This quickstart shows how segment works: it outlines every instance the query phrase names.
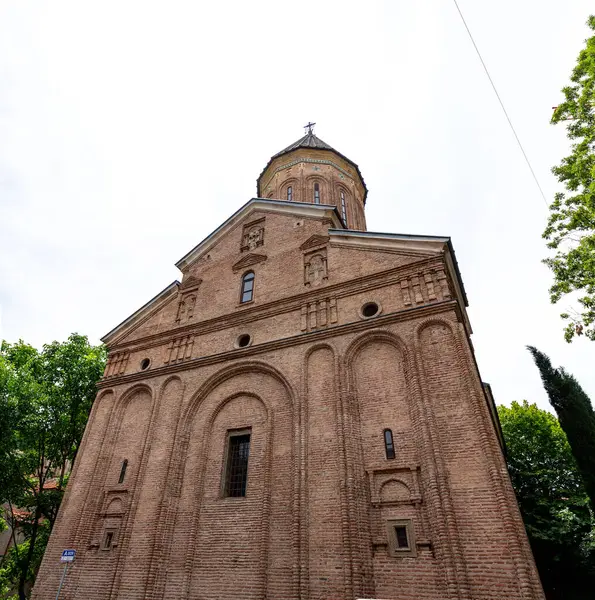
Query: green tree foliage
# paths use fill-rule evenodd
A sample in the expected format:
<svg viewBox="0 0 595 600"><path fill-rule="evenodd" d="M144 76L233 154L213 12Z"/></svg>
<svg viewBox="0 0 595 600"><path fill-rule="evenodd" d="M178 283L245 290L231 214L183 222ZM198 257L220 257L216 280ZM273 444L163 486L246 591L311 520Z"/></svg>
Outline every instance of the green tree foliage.
<svg viewBox="0 0 595 600"><path fill-rule="evenodd" d="M543 353L533 347L528 347L538 368L551 405L555 409L561 426L567 437L581 475L585 489L590 499L591 508L595 513L595 414L589 398L574 377L562 368L553 368L550 359Z"/></svg>
<svg viewBox="0 0 595 600"><path fill-rule="evenodd" d="M565 330L565 339L570 342L575 335L586 334L590 339L595 340L595 34L586 40L586 46L580 53L571 77L572 84L562 89L566 100L556 108L552 118L553 123L565 122L567 126L567 135L572 142L571 153L551 170L566 189L566 193L557 193L551 206L549 220L543 236L548 242L548 247L557 251L554 256L544 261L554 273L554 282L550 289L551 303L557 303L561 297L572 292L578 292L578 303L581 309L573 314L563 313L562 318L569 321ZM587 23L595 33L595 16L591 16Z"/></svg>
<svg viewBox="0 0 595 600"><path fill-rule="evenodd" d="M525 401L521 404L514 401L510 407L499 406L498 411L507 447L507 460L510 474L546 595L549 600L585 600L592 597L592 591L595 584L595 547L593 536L595 529L586 492L567 438L554 415Z"/></svg>
<svg viewBox="0 0 595 600"><path fill-rule="evenodd" d="M65 342L46 345L40 351L22 342L11 344L3 342L0 348L0 467L0 504L8 505L7 520L18 527L25 539L24 543L14 545L0 572L10 589L17 589L20 600L25 600L41 558L61 501L69 470L76 456L96 391L95 385L103 373L105 362L105 348L91 346L85 336L74 334Z"/></svg>

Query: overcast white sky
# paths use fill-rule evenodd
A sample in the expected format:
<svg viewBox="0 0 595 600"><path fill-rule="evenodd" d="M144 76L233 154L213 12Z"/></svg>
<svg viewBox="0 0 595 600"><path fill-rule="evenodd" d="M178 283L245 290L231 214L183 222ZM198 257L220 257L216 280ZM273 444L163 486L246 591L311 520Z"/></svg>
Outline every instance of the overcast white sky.
<svg viewBox="0 0 595 600"><path fill-rule="evenodd" d="M541 235L548 214L451 0L267 1L50 1L0 0L0 336L14 342L20 338L38 346L78 330L94 342L179 276L174 263L256 193L255 180L271 155L300 137L307 120L317 121L316 134L359 164L370 191L367 206L368 230L452 236L468 295L476 353L483 380L491 382L498 404L524 398L549 406L525 344L534 344L572 372L595 399L594 343L581 339L568 346L562 336L561 307L548 304L550 273L539 261L547 254ZM549 200L559 187L549 170L568 151L564 128L550 126L551 107L557 104L588 31L585 22L594 4L583 0L536 0L489 2L458 0Z"/></svg>

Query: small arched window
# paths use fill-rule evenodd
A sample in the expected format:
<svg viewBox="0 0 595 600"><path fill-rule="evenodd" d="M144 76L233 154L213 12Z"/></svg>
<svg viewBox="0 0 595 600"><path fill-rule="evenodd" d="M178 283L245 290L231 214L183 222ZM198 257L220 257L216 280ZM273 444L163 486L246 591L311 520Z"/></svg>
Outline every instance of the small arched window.
<svg viewBox="0 0 595 600"><path fill-rule="evenodd" d="M287 191L287 201L292 201L293 197L292 190L292 186L288 186Z"/></svg>
<svg viewBox="0 0 595 600"><path fill-rule="evenodd" d="M253 300L254 282L255 276L254 272L250 271L244 275L242 279L241 296L241 303L249 302Z"/></svg>
<svg viewBox="0 0 595 600"><path fill-rule="evenodd" d="M347 226L346 202L344 191L341 190L340 194L341 206L341 212L342 220L344 225Z"/></svg>
<svg viewBox="0 0 595 600"><path fill-rule="evenodd" d="M125 477L128 463L128 459L125 459L122 463L118 483L120 484L124 482Z"/></svg>
<svg viewBox="0 0 595 600"><path fill-rule="evenodd" d="M314 203L316 204L320 204L320 190L319 183L315 183L314 186Z"/></svg>
<svg viewBox="0 0 595 600"><path fill-rule="evenodd" d="M386 456L387 459L395 459L396 456L392 430L390 429L384 429L384 440Z"/></svg>

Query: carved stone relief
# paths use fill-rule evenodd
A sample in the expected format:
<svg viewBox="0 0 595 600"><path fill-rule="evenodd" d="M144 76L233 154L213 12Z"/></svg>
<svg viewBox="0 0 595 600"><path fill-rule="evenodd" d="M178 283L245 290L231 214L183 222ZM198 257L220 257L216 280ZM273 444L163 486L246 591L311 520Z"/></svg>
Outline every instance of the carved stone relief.
<svg viewBox="0 0 595 600"><path fill-rule="evenodd" d="M176 320L177 322L181 323L186 322L192 319L194 315L194 311L196 303L196 294L191 292L190 293L182 294L180 298Z"/></svg>
<svg viewBox="0 0 595 600"><path fill-rule="evenodd" d="M314 287L322 284L328 280L327 253L326 248L322 248L308 253L304 255L304 284L308 287Z"/></svg>
<svg viewBox="0 0 595 600"><path fill-rule="evenodd" d="M198 288L203 281L192 276L187 279L185 279L180 287L178 299L178 308L176 316L176 323L186 323L194 318Z"/></svg>
<svg viewBox="0 0 595 600"><path fill-rule="evenodd" d="M265 217L248 223L243 226L242 234L241 251L252 251L264 244L264 227Z"/></svg>

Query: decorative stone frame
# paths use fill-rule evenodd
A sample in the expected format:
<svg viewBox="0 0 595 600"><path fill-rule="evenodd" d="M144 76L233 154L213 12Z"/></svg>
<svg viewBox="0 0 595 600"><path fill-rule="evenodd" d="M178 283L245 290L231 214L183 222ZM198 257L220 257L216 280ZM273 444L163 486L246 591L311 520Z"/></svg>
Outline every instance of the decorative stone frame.
<svg viewBox="0 0 595 600"><path fill-rule="evenodd" d="M321 248L316 250L309 252L304 255L304 283L307 287L319 285L325 283L328 279L327 248ZM313 276L313 267L317 265L320 267L321 273L319 277Z"/></svg>
<svg viewBox="0 0 595 600"><path fill-rule="evenodd" d="M414 528L412 519L391 519L386 522L386 528L388 539L388 549L389 555L396 558L407 557L417 557L417 551ZM408 548L399 548L397 542L395 528L400 526L405 527L407 536L408 544Z"/></svg>
<svg viewBox="0 0 595 600"><path fill-rule="evenodd" d="M118 536L119 528L114 527L110 527L104 529L101 541L100 549L104 551L110 551L118 546ZM111 534L111 538L108 546L108 537L109 539Z"/></svg>
<svg viewBox="0 0 595 600"><path fill-rule="evenodd" d="M234 348L237 349L242 349L247 348L251 346L253 342L253 337L251 334L247 333L243 333L236 337L234 344ZM240 345L240 340L246 335L249 339L248 343L244 345Z"/></svg>
<svg viewBox="0 0 595 600"><path fill-rule="evenodd" d="M241 247L240 252L252 251L261 246L264 245L264 236L265 230L264 226L265 222L265 217L263 217L245 224L242 229Z"/></svg>
<svg viewBox="0 0 595 600"><path fill-rule="evenodd" d="M377 300L371 300L367 301L359 308L358 313L359 318L363 320L368 320L373 319L379 317L382 313L382 307L381 303ZM377 312L373 315L367 316L363 313L365 307L374 303L378 308Z"/></svg>
<svg viewBox="0 0 595 600"><path fill-rule="evenodd" d="M198 289L203 280L191 276L184 280L179 289L178 298L178 307L176 315L176 323L180 323L185 321L189 321L193 318L198 294Z"/></svg>

